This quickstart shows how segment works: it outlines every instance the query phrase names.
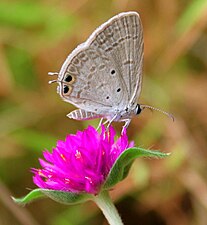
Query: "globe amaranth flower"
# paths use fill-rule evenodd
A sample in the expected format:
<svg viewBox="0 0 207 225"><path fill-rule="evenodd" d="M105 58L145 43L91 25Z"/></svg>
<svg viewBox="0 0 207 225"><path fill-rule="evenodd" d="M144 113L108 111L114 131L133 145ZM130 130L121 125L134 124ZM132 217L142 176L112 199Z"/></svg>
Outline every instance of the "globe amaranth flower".
<svg viewBox="0 0 207 225"><path fill-rule="evenodd" d="M40 188L47 189L78 193L84 192L92 194L97 194L100 190L117 158L126 149L133 146L133 143L129 143L125 130L119 138L115 141L115 129L111 126L108 131L103 125L100 135L93 126L90 126L83 131L78 131L75 135L71 134L67 136L65 141L59 140L56 146L51 153L47 150L43 153L45 160L39 159L42 169L32 169L32 172L35 174L33 178L34 183Z"/></svg>

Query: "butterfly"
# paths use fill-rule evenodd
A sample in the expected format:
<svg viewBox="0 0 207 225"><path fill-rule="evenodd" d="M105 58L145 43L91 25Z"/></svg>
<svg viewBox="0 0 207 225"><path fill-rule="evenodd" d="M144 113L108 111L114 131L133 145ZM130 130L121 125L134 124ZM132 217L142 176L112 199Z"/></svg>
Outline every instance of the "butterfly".
<svg viewBox="0 0 207 225"><path fill-rule="evenodd" d="M63 100L72 104L78 108L67 115L69 118L77 120L85 120L101 118L100 125L105 118L108 126L114 121L126 122L122 128L127 128L131 121L132 117L141 113L143 109L147 108L160 111L168 116L172 117L172 115L159 109L146 105L138 104L137 101L140 95L142 83L142 72L144 51L143 30L140 18L138 12L123 12L113 17L96 29L85 42L81 44L76 48L69 55L63 64L59 73L54 73L50 72L49 75L58 75L58 79L50 81L50 83L57 82L58 86L57 91Z"/></svg>

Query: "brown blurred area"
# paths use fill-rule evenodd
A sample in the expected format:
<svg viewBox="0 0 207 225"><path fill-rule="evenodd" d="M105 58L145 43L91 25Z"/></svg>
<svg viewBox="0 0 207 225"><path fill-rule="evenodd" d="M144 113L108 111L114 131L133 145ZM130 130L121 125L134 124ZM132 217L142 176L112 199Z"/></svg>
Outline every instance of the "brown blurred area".
<svg viewBox="0 0 207 225"><path fill-rule="evenodd" d="M140 14L144 29L145 55L142 92L139 102L151 105L172 113L175 117L175 122L156 112L144 111L138 118L134 118L128 130L129 138L135 141L137 146L153 149L157 149L164 152L171 152L171 156L162 160L142 158L135 161L128 177L112 190L111 194L122 217L125 225L207 225L207 219L207 70L207 0L174 0L170 1L160 0L115 0L43 1L28 0L20 1L0 1L0 134L0 225L70 225L86 225L107 224L99 210L95 205L89 202L81 205L71 206L64 206L47 199L35 202L23 208L13 203L10 196L21 197L36 187L32 182L31 167L39 167L38 159L45 148L52 149L58 139L64 139L67 133L74 133L79 129L84 129L90 124L97 126L98 120L83 122L70 120L65 116L75 107L62 101L56 92L56 85L47 85L50 78L46 75L49 71L58 72L67 55L79 44L86 40L92 31L115 14L126 11L136 11ZM116 130L120 131L122 124L115 123Z"/></svg>

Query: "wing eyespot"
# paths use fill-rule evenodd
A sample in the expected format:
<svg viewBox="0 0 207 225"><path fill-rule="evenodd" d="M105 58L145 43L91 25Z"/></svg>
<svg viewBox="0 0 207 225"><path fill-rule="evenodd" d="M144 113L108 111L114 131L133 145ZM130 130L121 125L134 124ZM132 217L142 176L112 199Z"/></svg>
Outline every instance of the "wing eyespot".
<svg viewBox="0 0 207 225"><path fill-rule="evenodd" d="M75 77L69 74L68 73L65 77L64 81L71 84L74 83L75 79Z"/></svg>
<svg viewBox="0 0 207 225"><path fill-rule="evenodd" d="M110 75L114 75L116 72L113 68L110 73L112 74Z"/></svg>
<svg viewBox="0 0 207 225"><path fill-rule="evenodd" d="M62 90L63 96L69 96L71 94L72 88L71 86L65 85L64 85Z"/></svg>
<svg viewBox="0 0 207 225"><path fill-rule="evenodd" d="M69 91L69 87L65 85L64 86L63 90L64 94L67 94Z"/></svg>

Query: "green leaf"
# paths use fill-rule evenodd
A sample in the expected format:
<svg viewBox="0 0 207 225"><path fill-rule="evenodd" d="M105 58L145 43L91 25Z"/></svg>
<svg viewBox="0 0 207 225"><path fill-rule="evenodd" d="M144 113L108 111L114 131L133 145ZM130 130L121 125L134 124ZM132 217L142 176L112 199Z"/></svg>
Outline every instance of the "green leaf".
<svg viewBox="0 0 207 225"><path fill-rule="evenodd" d="M149 157L162 158L166 157L170 155L169 153L164 153L157 151L148 150L140 148L134 147L135 148L130 148L124 151L119 157L116 161L109 174L104 185L103 186L103 191L104 189L108 189L110 188L120 181L124 179L127 175L134 159L140 157ZM92 199L92 195L91 194L83 193L76 193L60 191L44 189L35 189L25 196L26 197L20 198L13 198L14 201L19 204L26 204L34 200L41 198L46 197L46 196L57 202L68 205L81 203Z"/></svg>
<svg viewBox="0 0 207 225"><path fill-rule="evenodd" d="M76 193L68 192L58 191L43 189L41 189L44 194L55 201L60 203L69 205L72 204L76 204L84 202L88 200L92 199L90 194L84 193Z"/></svg>
<svg viewBox="0 0 207 225"><path fill-rule="evenodd" d="M130 148L124 151L119 157L112 168L109 174L103 187L103 189L108 189L115 185L117 183L124 179L127 175L131 167L132 163L135 158L142 157L147 157L162 158L166 157L170 155L169 153L164 153L157 151L147 150L142 148L134 147L135 148Z"/></svg>
<svg viewBox="0 0 207 225"><path fill-rule="evenodd" d="M40 198L44 198L45 196L41 190L42 189L35 189L33 190L25 196L21 198L16 198L12 197L12 198L14 201L15 202L22 205L26 204Z"/></svg>
<svg viewBox="0 0 207 225"><path fill-rule="evenodd" d="M21 198L16 198L12 197L12 198L15 202L19 204L24 205L33 201L37 199L48 197L57 202L64 204L76 204L84 202L91 199L91 195L90 194L86 194L84 193L78 194L70 192L57 191L45 189L37 189L33 190L25 196Z"/></svg>

